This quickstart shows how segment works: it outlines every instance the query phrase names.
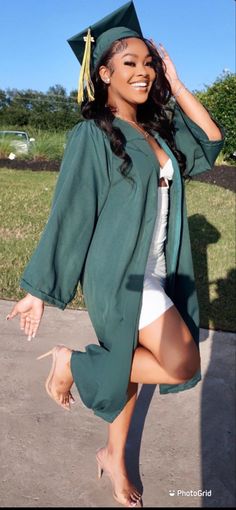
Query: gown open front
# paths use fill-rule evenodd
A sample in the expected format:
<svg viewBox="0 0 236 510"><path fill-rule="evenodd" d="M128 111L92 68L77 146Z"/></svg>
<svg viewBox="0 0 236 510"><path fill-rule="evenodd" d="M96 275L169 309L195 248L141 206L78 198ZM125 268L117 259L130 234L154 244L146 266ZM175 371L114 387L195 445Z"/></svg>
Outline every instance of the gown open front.
<svg viewBox="0 0 236 510"><path fill-rule="evenodd" d="M151 244L144 276L144 281L142 297L142 304L139 322L139 330L151 323L163 314L169 308L173 306L173 302L165 292L166 269L165 252L165 244L167 232L169 201L169 181L173 178L174 169L170 157L162 168L160 166L160 171L159 178L163 177L165 180L165 186L158 186L157 205L157 211L155 225Z"/></svg>

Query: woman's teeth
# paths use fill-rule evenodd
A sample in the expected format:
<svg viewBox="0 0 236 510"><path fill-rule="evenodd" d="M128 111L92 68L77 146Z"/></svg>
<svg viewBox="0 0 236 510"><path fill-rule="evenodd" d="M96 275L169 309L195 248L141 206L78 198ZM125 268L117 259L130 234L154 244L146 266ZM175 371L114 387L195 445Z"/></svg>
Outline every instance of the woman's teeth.
<svg viewBox="0 0 236 510"><path fill-rule="evenodd" d="M141 88L147 88L148 84L147 86L147 83L143 82L139 82L131 84L132 87L136 89Z"/></svg>

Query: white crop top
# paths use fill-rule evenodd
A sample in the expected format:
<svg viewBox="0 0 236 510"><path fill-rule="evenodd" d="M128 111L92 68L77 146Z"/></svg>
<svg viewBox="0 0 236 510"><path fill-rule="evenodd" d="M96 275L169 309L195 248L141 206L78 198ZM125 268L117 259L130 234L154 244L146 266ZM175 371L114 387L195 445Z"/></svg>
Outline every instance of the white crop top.
<svg viewBox="0 0 236 510"><path fill-rule="evenodd" d="M166 162L163 167L160 167L160 171L159 178L165 178L166 185L167 183L168 185L168 180L172 180L174 171L173 165L171 159L169 158Z"/></svg>

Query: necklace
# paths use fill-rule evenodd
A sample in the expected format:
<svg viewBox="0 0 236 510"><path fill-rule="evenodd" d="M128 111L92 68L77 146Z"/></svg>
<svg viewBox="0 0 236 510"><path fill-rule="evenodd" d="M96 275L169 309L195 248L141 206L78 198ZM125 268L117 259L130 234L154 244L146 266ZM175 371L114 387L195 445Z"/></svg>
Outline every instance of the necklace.
<svg viewBox="0 0 236 510"><path fill-rule="evenodd" d="M129 120L121 117L117 115L116 116L116 117L129 123L134 124L137 130L139 130L139 132L146 138L144 139L148 139L150 136L150 134L145 130L141 127L139 125L136 121Z"/></svg>

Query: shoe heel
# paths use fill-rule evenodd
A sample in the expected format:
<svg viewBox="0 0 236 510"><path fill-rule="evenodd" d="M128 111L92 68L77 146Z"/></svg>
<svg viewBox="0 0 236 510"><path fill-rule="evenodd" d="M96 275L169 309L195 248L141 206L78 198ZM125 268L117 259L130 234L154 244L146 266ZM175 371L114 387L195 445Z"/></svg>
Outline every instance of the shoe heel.
<svg viewBox="0 0 236 510"><path fill-rule="evenodd" d="M53 352L53 350L51 350L41 355L36 358L38 360L42 359L52 354Z"/></svg>

